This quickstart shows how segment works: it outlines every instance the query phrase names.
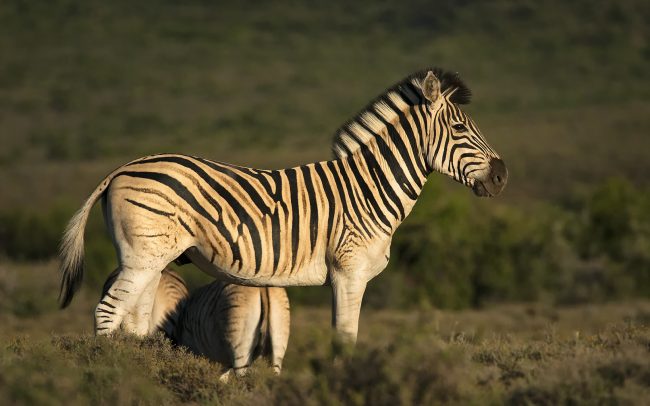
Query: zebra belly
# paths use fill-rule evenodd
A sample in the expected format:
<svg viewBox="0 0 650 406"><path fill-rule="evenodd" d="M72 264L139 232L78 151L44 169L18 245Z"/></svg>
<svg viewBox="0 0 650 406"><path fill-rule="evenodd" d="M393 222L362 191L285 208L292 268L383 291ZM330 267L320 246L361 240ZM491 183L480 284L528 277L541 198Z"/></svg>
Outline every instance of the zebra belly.
<svg viewBox="0 0 650 406"><path fill-rule="evenodd" d="M204 272L220 280L240 285L251 286L275 286L279 287L294 286L319 286L324 285L327 279L327 268L324 260L314 260L309 263L304 264L300 269L293 272L274 273L270 272L247 273L242 271L235 271L211 262L195 246L185 251L185 253L194 264Z"/></svg>

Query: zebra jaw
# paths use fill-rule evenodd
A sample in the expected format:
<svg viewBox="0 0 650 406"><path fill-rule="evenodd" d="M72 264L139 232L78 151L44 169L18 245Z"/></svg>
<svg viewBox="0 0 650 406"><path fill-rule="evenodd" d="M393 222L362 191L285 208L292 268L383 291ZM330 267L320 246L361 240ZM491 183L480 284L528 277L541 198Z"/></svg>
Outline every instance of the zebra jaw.
<svg viewBox="0 0 650 406"><path fill-rule="evenodd" d="M472 186L472 190L476 196L481 197L492 197L495 195L493 195L489 192L488 191L484 185L483 182L476 180Z"/></svg>

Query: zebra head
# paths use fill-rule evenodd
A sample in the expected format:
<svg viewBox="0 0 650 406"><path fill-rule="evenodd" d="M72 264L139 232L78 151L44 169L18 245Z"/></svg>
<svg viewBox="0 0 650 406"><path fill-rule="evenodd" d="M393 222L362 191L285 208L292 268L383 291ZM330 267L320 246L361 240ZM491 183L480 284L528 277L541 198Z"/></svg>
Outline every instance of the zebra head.
<svg viewBox="0 0 650 406"><path fill-rule="evenodd" d="M424 150L426 162L430 169L443 173L471 188L477 196L494 196L499 194L507 184L508 172L504 163L493 149L486 141L478 128L468 114L462 111L458 105L469 103L470 91L460 80L457 74L436 70L436 75L431 69L419 83L423 95L428 101L430 116L429 128L424 137Z"/></svg>

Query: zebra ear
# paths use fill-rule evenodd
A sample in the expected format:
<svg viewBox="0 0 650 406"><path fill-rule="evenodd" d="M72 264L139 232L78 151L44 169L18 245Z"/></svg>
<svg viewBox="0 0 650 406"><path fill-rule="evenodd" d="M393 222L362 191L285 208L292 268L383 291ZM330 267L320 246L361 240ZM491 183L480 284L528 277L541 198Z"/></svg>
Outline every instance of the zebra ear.
<svg viewBox="0 0 650 406"><path fill-rule="evenodd" d="M431 102L435 102L440 95L440 83L432 71L429 71L423 81L421 86L422 92L425 98Z"/></svg>

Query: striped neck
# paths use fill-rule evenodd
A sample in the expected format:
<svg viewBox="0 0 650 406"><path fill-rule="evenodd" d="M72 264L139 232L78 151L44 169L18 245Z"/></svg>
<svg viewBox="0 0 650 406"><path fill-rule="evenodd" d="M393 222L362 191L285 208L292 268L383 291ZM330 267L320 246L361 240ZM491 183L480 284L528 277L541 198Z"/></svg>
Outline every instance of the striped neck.
<svg viewBox="0 0 650 406"><path fill-rule="evenodd" d="M430 117L426 115L426 107L408 106L403 111L393 110L394 118L385 121L383 128L374 128L376 136L359 145L355 150L350 151L338 160L341 170L347 174L355 189L360 191L360 205L375 218L376 222L385 233L392 234L410 212L419 196L431 170L425 162L424 149Z"/></svg>

